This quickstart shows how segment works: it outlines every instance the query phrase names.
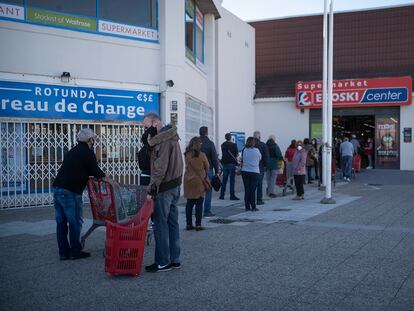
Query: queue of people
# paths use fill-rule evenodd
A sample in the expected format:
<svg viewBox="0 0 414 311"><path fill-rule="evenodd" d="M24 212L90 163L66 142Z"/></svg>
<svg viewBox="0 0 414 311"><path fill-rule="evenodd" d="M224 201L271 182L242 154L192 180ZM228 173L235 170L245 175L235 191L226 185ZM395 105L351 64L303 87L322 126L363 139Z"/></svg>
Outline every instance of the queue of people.
<svg viewBox="0 0 414 311"><path fill-rule="evenodd" d="M174 125L164 125L156 113L148 113L143 120L145 131L142 137L142 147L138 156L141 171L140 184L147 185L148 195L154 198L153 224L155 240L154 264L145 267L146 272L157 272L180 268L180 237L178 219L178 204L182 183L186 201L186 230L202 231L206 228L202 226L202 219L214 216L211 210L212 184L217 176L224 175L219 198L224 201L228 180L229 184L230 200L240 200L235 194L235 176L240 171L244 187L244 203L246 211L258 211L257 205L263 205L263 180L266 175L266 194L271 198L276 197L275 188L277 176L285 171L285 183L293 189L293 183L296 190L295 200L304 200L304 183L312 183L312 169L319 164L316 140L293 140L283 155L276 141L276 137L272 134L265 143L261 141L260 131L255 131L252 136L247 138L244 148L239 152L236 144L232 142L230 133L225 134L225 142L221 145L222 157L220 164L214 143L208 138L208 127L202 126L199 131L200 135L191 139L183 155L181 151L177 129ZM109 179L99 167L93 150L95 135L91 129L85 128L78 133L78 144L67 153L53 184L55 214L57 226L56 233L60 260L89 258L91 254L82 250L80 235L83 221L82 214L82 195L89 176ZM339 147L343 176L346 181L350 181L353 158L361 147L354 136L350 142L346 137ZM368 156L373 148L372 140L368 139L365 149ZM195 205L195 222L193 226L193 209ZM369 160L369 167L372 167L372 156ZM319 177L315 169L315 180Z"/></svg>

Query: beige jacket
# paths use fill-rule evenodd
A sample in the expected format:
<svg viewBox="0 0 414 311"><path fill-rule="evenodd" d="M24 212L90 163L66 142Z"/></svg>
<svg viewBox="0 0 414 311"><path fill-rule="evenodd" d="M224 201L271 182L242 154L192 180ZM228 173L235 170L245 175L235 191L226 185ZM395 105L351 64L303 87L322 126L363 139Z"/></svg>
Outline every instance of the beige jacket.
<svg viewBox="0 0 414 311"><path fill-rule="evenodd" d="M179 137L175 126L166 126L154 137L149 142L151 149L151 177L149 186L149 190L154 187L157 189L157 193L166 191L173 188L181 185L183 172L183 162L182 155L179 143Z"/></svg>
<svg viewBox="0 0 414 311"><path fill-rule="evenodd" d="M209 163L207 157L202 151L198 157L194 157L190 154L187 154L185 158L186 164L186 170L184 176L184 197L188 199L197 199L201 198L205 196L205 188L202 180L206 178L209 167Z"/></svg>

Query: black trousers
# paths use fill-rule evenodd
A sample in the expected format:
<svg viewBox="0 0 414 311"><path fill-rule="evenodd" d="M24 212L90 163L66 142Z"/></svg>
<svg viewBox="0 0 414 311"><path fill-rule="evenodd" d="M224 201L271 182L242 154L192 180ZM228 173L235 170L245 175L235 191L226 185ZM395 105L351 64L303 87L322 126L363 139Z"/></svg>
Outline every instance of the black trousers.
<svg viewBox="0 0 414 311"><path fill-rule="evenodd" d="M305 179L305 175L294 175L294 179L296 190L297 190L297 194L298 196L302 196L304 193L304 187Z"/></svg>
<svg viewBox="0 0 414 311"><path fill-rule="evenodd" d="M249 210L250 209L255 209L256 207L256 190L257 188L260 175L259 173L247 172L242 171L242 176L245 192L244 200L245 202L245 208Z"/></svg>
<svg viewBox="0 0 414 311"><path fill-rule="evenodd" d="M187 199L186 210L186 222L188 226L192 225L192 213L194 205L195 205L195 209L196 223L195 221L196 226L201 226L202 217L203 209L203 204L204 198L202 197L198 199Z"/></svg>

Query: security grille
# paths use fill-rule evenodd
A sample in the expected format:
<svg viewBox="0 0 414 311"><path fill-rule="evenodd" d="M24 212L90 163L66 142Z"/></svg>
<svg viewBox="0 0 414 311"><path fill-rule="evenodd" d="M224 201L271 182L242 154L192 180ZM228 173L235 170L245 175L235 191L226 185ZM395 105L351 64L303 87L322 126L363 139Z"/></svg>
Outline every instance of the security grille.
<svg viewBox="0 0 414 311"><path fill-rule="evenodd" d="M99 165L106 175L121 183L130 184L138 184L139 180L138 152L140 147L140 139L143 129L140 125L113 123L85 123L79 122L75 124L66 122L0 121L0 148L1 152L0 187L0 208L11 208L41 206L47 206L53 204L52 184L66 152L76 145L76 136L79 130L86 127L93 129L97 136L94 148ZM83 197L87 199L85 192Z"/></svg>

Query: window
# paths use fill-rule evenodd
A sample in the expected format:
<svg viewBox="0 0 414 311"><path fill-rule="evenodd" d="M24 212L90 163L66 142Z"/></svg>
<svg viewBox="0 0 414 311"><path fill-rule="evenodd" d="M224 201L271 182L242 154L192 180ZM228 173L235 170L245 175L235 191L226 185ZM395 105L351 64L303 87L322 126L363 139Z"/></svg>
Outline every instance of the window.
<svg viewBox="0 0 414 311"><path fill-rule="evenodd" d="M23 6L24 4L24 0L1 0L1 2L5 4L18 5Z"/></svg>
<svg viewBox="0 0 414 311"><path fill-rule="evenodd" d="M24 10L20 8L8 7L7 12L2 14L2 18L16 20L23 22L89 32L100 34L117 36L158 43L159 38L158 31L158 23L157 4L158 0L41 0L0 0L0 2L6 5L18 5L23 6Z"/></svg>
<svg viewBox="0 0 414 311"><path fill-rule="evenodd" d="M136 26L152 28L156 28L156 0L136 0L132 1L128 0L99 0L99 10L100 18L106 20L116 22L122 24L132 25Z"/></svg>
<svg viewBox="0 0 414 311"><path fill-rule="evenodd" d="M209 131L209 135L210 139L214 139L213 116L213 111L211 108L204 105L199 102L194 100L191 98L186 98L186 132L185 143L188 144L191 139L195 136L199 136L199 128L202 126L207 126Z"/></svg>
<svg viewBox="0 0 414 311"><path fill-rule="evenodd" d="M35 7L58 12L65 13L74 14L91 17L96 17L96 0L73 0L69 1L65 0L56 0L52 1L48 0L27 0L27 6Z"/></svg>
<svg viewBox="0 0 414 311"><path fill-rule="evenodd" d="M192 62L196 63L196 60L204 62L204 18L203 14L195 4L194 0L186 0L185 28L186 34L186 55Z"/></svg>
<svg viewBox="0 0 414 311"><path fill-rule="evenodd" d="M186 55L194 62L195 47L194 46L194 8L195 8L194 4L194 0L187 0L186 3L185 25L185 29L186 49Z"/></svg>

